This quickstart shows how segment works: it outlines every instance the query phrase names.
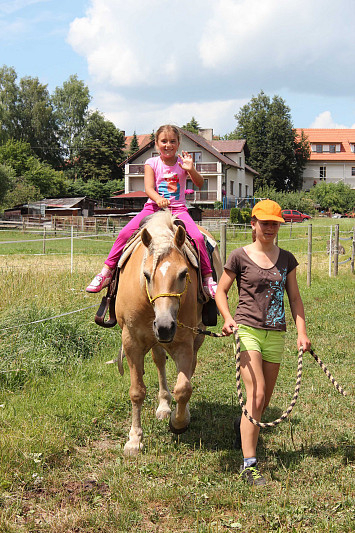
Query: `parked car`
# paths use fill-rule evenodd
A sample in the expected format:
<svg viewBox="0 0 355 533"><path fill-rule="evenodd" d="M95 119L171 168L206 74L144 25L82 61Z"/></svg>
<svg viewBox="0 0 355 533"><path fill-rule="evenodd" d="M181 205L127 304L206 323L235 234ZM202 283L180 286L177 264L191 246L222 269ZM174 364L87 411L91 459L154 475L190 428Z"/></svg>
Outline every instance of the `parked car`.
<svg viewBox="0 0 355 533"><path fill-rule="evenodd" d="M307 219L311 219L312 217L306 214L304 214L297 210L285 209L286 210L282 210L282 217L284 218L285 222L302 222Z"/></svg>

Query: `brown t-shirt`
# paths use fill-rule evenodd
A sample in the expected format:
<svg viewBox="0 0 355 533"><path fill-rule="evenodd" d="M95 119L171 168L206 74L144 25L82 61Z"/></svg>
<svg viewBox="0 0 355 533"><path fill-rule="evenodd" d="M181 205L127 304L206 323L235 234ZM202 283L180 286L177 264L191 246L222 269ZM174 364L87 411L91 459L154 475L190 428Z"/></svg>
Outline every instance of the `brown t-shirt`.
<svg viewBox="0 0 355 533"><path fill-rule="evenodd" d="M249 257L243 248L239 248L232 251L226 263L224 268L229 270L236 274L236 278L238 287L239 301L234 319L238 323L260 329L286 331L286 327L284 303L284 293L287 275L299 264L293 254L285 250L280 249L278 258L274 266L268 269L261 268Z"/></svg>

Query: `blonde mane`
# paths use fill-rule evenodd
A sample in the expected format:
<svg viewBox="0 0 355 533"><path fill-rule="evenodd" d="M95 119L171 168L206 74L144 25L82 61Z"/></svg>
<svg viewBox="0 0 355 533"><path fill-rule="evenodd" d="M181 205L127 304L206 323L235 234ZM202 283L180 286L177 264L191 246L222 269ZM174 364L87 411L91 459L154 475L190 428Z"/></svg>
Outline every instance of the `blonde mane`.
<svg viewBox="0 0 355 533"><path fill-rule="evenodd" d="M175 246L174 241L174 237L176 230L176 226L174 225L174 221L177 217L172 215L169 210L161 210L154 214L148 221L145 227L150 234L152 238L149 248L146 250L143 263L143 268L148 255L153 255L153 265L152 274L154 275L159 260L169 253L172 247L176 249L183 255L182 251Z"/></svg>

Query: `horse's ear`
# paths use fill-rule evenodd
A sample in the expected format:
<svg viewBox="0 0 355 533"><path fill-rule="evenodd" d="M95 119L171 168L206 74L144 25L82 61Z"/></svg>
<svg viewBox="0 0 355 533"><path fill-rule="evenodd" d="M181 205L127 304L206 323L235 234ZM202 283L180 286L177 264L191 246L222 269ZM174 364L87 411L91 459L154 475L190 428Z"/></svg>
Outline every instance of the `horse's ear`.
<svg viewBox="0 0 355 533"><path fill-rule="evenodd" d="M146 228L144 228L141 235L141 239L144 245L148 248L151 242L152 238L149 232L148 232Z"/></svg>
<svg viewBox="0 0 355 533"><path fill-rule="evenodd" d="M178 228L175 234L175 238L174 239L175 245L179 248L181 248L185 242L186 234L185 230L182 226L178 226Z"/></svg>

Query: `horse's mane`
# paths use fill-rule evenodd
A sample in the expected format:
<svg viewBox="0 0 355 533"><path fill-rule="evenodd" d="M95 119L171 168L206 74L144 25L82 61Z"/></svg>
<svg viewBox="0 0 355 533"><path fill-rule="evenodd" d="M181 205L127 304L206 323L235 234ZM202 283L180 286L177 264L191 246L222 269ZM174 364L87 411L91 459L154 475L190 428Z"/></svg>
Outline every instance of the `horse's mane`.
<svg viewBox="0 0 355 533"><path fill-rule="evenodd" d="M153 254L153 275L160 259L167 255L174 246L183 256L182 251L175 247L174 237L176 230L176 226L174 225L174 221L177 217L172 215L169 210L161 210L154 214L148 221L145 227L150 234L152 238L149 248L145 256L144 263L147 256Z"/></svg>

